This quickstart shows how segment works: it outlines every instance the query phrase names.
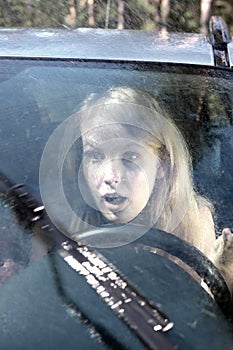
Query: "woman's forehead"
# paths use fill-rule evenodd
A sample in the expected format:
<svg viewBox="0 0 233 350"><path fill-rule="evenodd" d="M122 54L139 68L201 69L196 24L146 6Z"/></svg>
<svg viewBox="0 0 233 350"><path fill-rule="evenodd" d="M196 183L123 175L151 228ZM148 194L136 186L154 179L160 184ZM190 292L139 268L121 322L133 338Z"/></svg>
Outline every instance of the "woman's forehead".
<svg viewBox="0 0 233 350"><path fill-rule="evenodd" d="M145 139L149 137L149 133L146 131L132 125L119 123L106 123L90 128L89 130L85 130L82 135L83 143L89 143L95 145L108 141L120 139L123 140L133 141L137 141L141 139Z"/></svg>
<svg viewBox="0 0 233 350"><path fill-rule="evenodd" d="M150 131L152 126L154 122L155 115L153 111L140 105L131 103L102 103L104 104L99 104L89 107L81 111L81 121L80 119L82 129L90 129L91 127L100 125L108 123L112 123L129 124L134 125L141 128L142 127Z"/></svg>

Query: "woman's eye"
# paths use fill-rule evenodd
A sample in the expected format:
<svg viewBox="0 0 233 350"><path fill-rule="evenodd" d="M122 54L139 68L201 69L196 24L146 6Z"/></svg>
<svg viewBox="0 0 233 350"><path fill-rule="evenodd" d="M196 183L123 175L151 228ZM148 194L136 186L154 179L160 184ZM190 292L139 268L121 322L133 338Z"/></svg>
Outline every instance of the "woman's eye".
<svg viewBox="0 0 233 350"><path fill-rule="evenodd" d="M86 152L84 155L84 158L92 162L97 162L101 161L105 159L105 155L102 152L96 151L93 150L93 151Z"/></svg>
<svg viewBox="0 0 233 350"><path fill-rule="evenodd" d="M122 156L123 161L133 162L137 161L140 157L140 155L138 153L134 152L126 152L125 154L124 152L123 158Z"/></svg>

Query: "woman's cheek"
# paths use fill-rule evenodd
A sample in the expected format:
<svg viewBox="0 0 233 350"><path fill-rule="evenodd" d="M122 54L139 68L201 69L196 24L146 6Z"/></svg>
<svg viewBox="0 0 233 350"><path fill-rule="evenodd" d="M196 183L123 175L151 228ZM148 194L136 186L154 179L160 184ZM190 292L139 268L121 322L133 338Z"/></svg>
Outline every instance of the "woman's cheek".
<svg viewBox="0 0 233 350"><path fill-rule="evenodd" d="M135 183L134 185L137 190L140 194L141 200L147 201L149 199L150 193L151 191L150 186L147 175L143 172L141 170L141 173L140 171L135 179Z"/></svg>
<svg viewBox="0 0 233 350"><path fill-rule="evenodd" d="M84 177L86 178L88 185L92 191L95 187L96 189L97 184L100 180L98 174L99 176L99 173L97 167L93 164L89 162L86 162L84 165L83 169Z"/></svg>
<svg viewBox="0 0 233 350"><path fill-rule="evenodd" d="M96 189L99 189L103 181L103 177L100 167L96 167L92 170L91 177L93 182L93 186L94 185Z"/></svg>
<svg viewBox="0 0 233 350"><path fill-rule="evenodd" d="M138 168L133 171L128 172L128 177L127 175L128 180L130 183L134 182L135 184L139 184L144 186L148 186L148 179L147 175L144 171L139 168Z"/></svg>

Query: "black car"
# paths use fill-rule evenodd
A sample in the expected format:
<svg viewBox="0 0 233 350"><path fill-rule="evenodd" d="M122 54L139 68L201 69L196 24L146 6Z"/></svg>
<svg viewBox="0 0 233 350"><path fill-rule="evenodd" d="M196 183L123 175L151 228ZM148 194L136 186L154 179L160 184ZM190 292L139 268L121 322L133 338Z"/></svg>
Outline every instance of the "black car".
<svg viewBox="0 0 233 350"><path fill-rule="evenodd" d="M151 31L84 29L68 30L0 29L0 105L1 111L0 122L1 165L0 169L1 211L0 323L1 327L0 349L107 349L170 349L176 346L180 349L220 349L229 350L233 348L232 323L233 317L231 295L220 273L208 259L197 249L171 234L152 229L146 230L135 239L112 247L101 246L88 248L81 242L76 243L68 234L67 228L72 210L65 210L74 195L67 184L68 195L64 198L58 187L63 180L53 171L56 158L47 159L46 149L50 146L51 134L59 138L61 128L86 97L93 93L101 93L110 88L124 86L151 92L157 96L185 137L192 157L195 189L212 202L215 208L214 220L219 235L224 227L233 228L233 112L233 45L222 20L214 17L211 23L211 31L209 37L199 34L169 33L157 34ZM98 227L81 233L79 240L96 237L102 241L117 234L125 234L121 226L102 228ZM96 284L90 281L96 276L94 270L82 271L80 267L87 266L94 259L101 261L116 278L101 280ZM43 162L45 158L49 179L44 186L43 180L46 175ZM53 206L45 212L47 196ZM154 339L148 327L153 324ZM137 230L129 225L126 232ZM109 292L114 299L114 303L110 303Z"/></svg>

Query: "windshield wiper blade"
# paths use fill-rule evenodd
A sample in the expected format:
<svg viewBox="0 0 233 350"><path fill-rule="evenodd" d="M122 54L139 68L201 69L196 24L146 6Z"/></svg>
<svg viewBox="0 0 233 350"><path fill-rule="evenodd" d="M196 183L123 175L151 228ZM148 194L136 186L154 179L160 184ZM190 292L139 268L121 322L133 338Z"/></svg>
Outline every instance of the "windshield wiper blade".
<svg viewBox="0 0 233 350"><path fill-rule="evenodd" d="M107 304L131 329L148 348L152 350L171 350L177 349L163 333L173 328L173 324L165 314L146 298L119 272L115 266L111 263L97 251L83 244L71 239L61 232L53 225L45 211L44 206L31 197L25 190L25 186L22 184L15 185L6 177L0 172L0 190L1 196L8 200L22 221L26 223L29 228L39 230L49 243L49 249L56 249L69 266L80 274L83 275L87 282Z"/></svg>

